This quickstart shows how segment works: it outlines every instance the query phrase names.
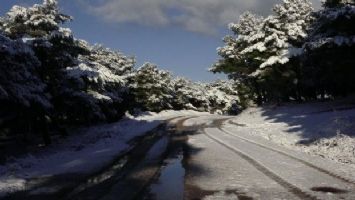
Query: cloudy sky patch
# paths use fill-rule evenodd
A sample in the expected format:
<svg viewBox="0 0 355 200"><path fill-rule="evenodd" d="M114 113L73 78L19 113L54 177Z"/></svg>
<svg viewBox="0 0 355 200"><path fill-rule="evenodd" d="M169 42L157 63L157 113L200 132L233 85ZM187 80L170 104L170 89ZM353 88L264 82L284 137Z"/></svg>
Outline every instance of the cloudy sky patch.
<svg viewBox="0 0 355 200"><path fill-rule="evenodd" d="M110 23L129 23L147 26L178 26L188 31L196 32L211 35L215 35L221 27L226 27L226 24L237 20L239 15L245 11L249 10L262 15L270 14L272 5L282 1L276 0L100 0L95 2L89 1L85 1L86 8L92 14ZM315 8L320 8L320 0L312 0ZM80 0L83 4L84 1Z"/></svg>

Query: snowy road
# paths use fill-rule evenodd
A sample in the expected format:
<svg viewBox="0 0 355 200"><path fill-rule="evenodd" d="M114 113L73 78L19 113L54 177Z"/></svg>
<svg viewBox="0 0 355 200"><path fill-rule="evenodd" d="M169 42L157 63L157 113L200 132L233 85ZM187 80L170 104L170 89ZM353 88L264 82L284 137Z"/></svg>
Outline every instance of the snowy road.
<svg viewBox="0 0 355 200"><path fill-rule="evenodd" d="M107 200L112 199L174 200L217 199L240 199L244 200L259 199L355 199L355 169L350 165L345 165L317 156L313 156L281 146L257 134L250 134L251 126L244 130L240 128L245 126L244 121L238 122L235 117L230 117L200 113L188 113L181 115L167 117L167 126L162 124L141 137L125 154L116 158L110 165L82 180L75 174L63 174L63 178L41 183L32 189L30 187L33 181L28 181L28 189L14 194L4 199L32 199L36 200L53 199L70 199L74 200L101 199ZM43 180L42 178L33 180L39 182ZM139 126L135 122L133 126Z"/></svg>
<svg viewBox="0 0 355 200"><path fill-rule="evenodd" d="M345 175L337 166L338 164L324 159L313 157L298 152L294 152L276 145L267 140L243 133L233 132L233 129L229 127L230 122L228 118L214 117L201 117L185 120L184 125L189 126L190 132L195 128L194 133L189 135L188 143L193 152L186 161L185 190L184 195L185 199L355 199L355 182L348 178L354 178Z"/></svg>

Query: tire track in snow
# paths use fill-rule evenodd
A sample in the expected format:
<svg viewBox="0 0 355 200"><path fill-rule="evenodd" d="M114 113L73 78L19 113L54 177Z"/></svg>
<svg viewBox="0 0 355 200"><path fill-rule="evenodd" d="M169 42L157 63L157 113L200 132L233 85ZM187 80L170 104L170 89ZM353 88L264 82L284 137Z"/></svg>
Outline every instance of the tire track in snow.
<svg viewBox="0 0 355 200"><path fill-rule="evenodd" d="M205 131L203 129L203 133L210 139L223 146L231 151L235 153L242 158L252 165L258 170L273 180L293 194L301 199L310 200L320 200L319 198L305 191L290 183L262 164L247 154L240 150L230 145L225 143L221 140L209 134Z"/></svg>
<svg viewBox="0 0 355 200"><path fill-rule="evenodd" d="M256 142L238 135L234 134L229 131L222 128L222 123L219 127L218 125L218 129L226 134L231 136L242 140L251 144L256 145L262 148L275 152L292 159L297 161L320 172L327 175L339 180L348 184L351 184L354 188L355 186L355 182L342 176L330 171L315 165L309 162L302 159L298 158L283 151L273 148L267 146Z"/></svg>

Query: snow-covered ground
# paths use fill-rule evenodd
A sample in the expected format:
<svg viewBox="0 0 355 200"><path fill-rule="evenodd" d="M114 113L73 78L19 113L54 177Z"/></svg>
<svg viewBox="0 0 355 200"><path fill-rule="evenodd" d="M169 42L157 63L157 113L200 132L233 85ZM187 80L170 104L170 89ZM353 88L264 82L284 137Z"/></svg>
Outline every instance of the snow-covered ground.
<svg viewBox="0 0 355 200"><path fill-rule="evenodd" d="M10 159L6 164L0 166L0 197L5 195L10 192L15 192L25 189L26 182L34 178L49 177L56 175L73 173L90 174L109 164L117 156L131 148L129 141L138 136L141 136L160 125L165 120L181 116L187 116L200 115L202 114L194 111L164 111L160 113L154 113L148 112L136 117L127 115L125 118L116 123L94 126L74 131L70 137L59 141L51 146L40 151L17 158Z"/></svg>
<svg viewBox="0 0 355 200"><path fill-rule="evenodd" d="M123 119L115 123L89 127L73 131L72 136L58 141L51 146L40 151L17 158L10 159L6 164L0 166L0 197L12 192L24 190L28 181L34 178L49 177L57 175L73 173L84 174L92 174L112 162L114 158L131 148L130 141L137 136L141 136L155 128L166 120L173 119L171 123L177 123L177 117L200 116L184 122L184 126L209 125L213 119L231 118L192 111L164 111L160 113L147 112L137 116L128 115ZM291 149L303 151L314 155L318 155L355 166L355 109L353 104L341 102L334 102L330 103L311 103L298 105L270 106L255 108L249 108L237 116L225 122L223 127L236 133L241 132L262 137Z"/></svg>
<svg viewBox="0 0 355 200"><path fill-rule="evenodd" d="M254 108L249 108L236 117L232 121L234 124L227 125L233 127L233 131L237 132L242 131L251 134L261 136L269 140L292 149L303 151L313 155L317 155L344 163L348 163L355 166L355 105L348 102L339 102L316 103L285 105L277 107L275 106L269 106Z"/></svg>

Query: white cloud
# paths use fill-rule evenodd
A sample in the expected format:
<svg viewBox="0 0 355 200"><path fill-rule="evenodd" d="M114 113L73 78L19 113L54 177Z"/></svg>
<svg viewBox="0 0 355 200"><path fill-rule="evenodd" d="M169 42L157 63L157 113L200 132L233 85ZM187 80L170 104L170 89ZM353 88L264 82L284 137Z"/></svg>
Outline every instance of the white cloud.
<svg viewBox="0 0 355 200"><path fill-rule="evenodd" d="M156 0L151 1L147 0L103 0L98 4L92 4L85 2L86 6L91 13L103 18L105 20L109 22L119 23L123 23L127 22L132 23L136 23L146 25L152 25L157 26L168 25L170 22L166 12L164 8L164 1Z"/></svg>
<svg viewBox="0 0 355 200"><path fill-rule="evenodd" d="M279 0L100 0L95 3L90 3L90 1L85 1L86 7L88 8L89 12L111 23L131 23L149 26L169 26L171 25L180 26L189 31L198 32L206 34L216 34L220 27L224 27L229 23L237 20L239 15L244 11L249 10L257 13L263 15L270 13L273 4L280 2ZM320 6L319 0L312 0L315 4L315 8Z"/></svg>

